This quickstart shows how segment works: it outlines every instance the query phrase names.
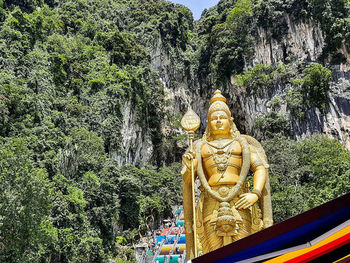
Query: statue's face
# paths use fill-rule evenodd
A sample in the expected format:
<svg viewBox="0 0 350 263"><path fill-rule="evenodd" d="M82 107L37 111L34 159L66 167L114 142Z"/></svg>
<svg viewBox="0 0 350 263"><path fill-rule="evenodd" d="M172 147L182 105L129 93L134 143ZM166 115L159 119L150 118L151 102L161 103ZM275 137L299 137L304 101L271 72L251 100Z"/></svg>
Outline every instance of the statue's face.
<svg viewBox="0 0 350 263"><path fill-rule="evenodd" d="M229 116L223 111L216 111L212 113L209 118L208 123L212 135L225 135L229 133L230 131L230 127Z"/></svg>

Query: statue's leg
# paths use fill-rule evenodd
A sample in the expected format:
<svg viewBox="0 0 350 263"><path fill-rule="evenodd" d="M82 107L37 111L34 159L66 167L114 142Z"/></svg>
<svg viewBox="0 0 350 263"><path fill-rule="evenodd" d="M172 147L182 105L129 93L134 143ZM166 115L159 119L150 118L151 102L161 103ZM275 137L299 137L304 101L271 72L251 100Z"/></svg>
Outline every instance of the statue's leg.
<svg viewBox="0 0 350 263"><path fill-rule="evenodd" d="M239 225L239 229L237 230L237 234L233 237L233 241L236 241L245 237L251 234L252 233L251 229L252 229L252 223L251 209L249 208L247 209L241 209L237 210L239 214L242 219L242 223L240 224ZM237 195L231 203L232 207L239 199L239 198ZM242 190L240 194L239 192L239 195L245 191Z"/></svg>
<svg viewBox="0 0 350 263"><path fill-rule="evenodd" d="M203 215L205 238L206 244L203 248L203 253L207 253L219 248L223 246L223 238L218 236L217 235L215 228L214 230L214 225L211 224L211 220L216 216L215 212L218 210L219 206L219 202L213 198L209 196L207 196L204 203L203 208Z"/></svg>
<svg viewBox="0 0 350 263"><path fill-rule="evenodd" d="M243 210L238 210L238 211L242 218L243 222L240 226L237 232L238 232L238 234L234 236L233 241L235 241L243 238L251 234L251 214L250 209L241 209Z"/></svg>

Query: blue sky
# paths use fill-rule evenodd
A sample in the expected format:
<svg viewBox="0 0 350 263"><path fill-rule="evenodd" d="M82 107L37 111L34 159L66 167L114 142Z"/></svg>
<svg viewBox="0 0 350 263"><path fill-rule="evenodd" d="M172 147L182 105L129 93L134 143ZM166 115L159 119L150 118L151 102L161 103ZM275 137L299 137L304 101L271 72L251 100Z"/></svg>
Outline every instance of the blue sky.
<svg viewBox="0 0 350 263"><path fill-rule="evenodd" d="M197 20L199 19L202 12L205 8L209 9L211 7L215 5L220 1L218 0L169 0L174 3L179 3L184 5L188 7L192 12L195 20Z"/></svg>

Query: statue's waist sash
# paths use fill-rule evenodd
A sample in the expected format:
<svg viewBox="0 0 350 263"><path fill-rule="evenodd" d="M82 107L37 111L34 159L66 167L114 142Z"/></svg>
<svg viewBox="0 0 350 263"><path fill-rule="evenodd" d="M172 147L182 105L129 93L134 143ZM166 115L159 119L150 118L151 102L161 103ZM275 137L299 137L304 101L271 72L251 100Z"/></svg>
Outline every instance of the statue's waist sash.
<svg viewBox="0 0 350 263"><path fill-rule="evenodd" d="M201 195L200 202L202 206L202 203L206 203L203 213L203 222L206 222L216 217L216 213L212 211L217 211L219 208L220 201L215 199L212 195L208 195L202 192ZM221 196L224 197L229 194L229 192L233 190L234 185L218 185L214 186L211 186L211 189L216 192ZM236 196L229 202L228 201L229 206L233 209L235 209L235 205L234 205L239 199L241 194L249 192L249 183L245 182L241 187Z"/></svg>
<svg viewBox="0 0 350 263"><path fill-rule="evenodd" d="M222 184L218 185L210 186L212 190L217 192L221 197L225 197L232 191L235 186L234 184ZM233 199L233 200L237 200L239 199L239 195L249 192L249 184L248 182L244 182Z"/></svg>

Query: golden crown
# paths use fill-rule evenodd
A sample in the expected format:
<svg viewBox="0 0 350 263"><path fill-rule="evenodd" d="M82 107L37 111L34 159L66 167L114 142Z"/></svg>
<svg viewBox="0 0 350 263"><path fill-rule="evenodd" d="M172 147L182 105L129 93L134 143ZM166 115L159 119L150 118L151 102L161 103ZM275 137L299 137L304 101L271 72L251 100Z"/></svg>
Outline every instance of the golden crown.
<svg viewBox="0 0 350 263"><path fill-rule="evenodd" d="M208 115L209 117L213 112L218 111L224 111L228 116L229 117L231 116L231 112L230 112L229 108L226 103L226 99L222 94L220 90L216 90L214 93L214 94L210 101L211 104L209 108Z"/></svg>

